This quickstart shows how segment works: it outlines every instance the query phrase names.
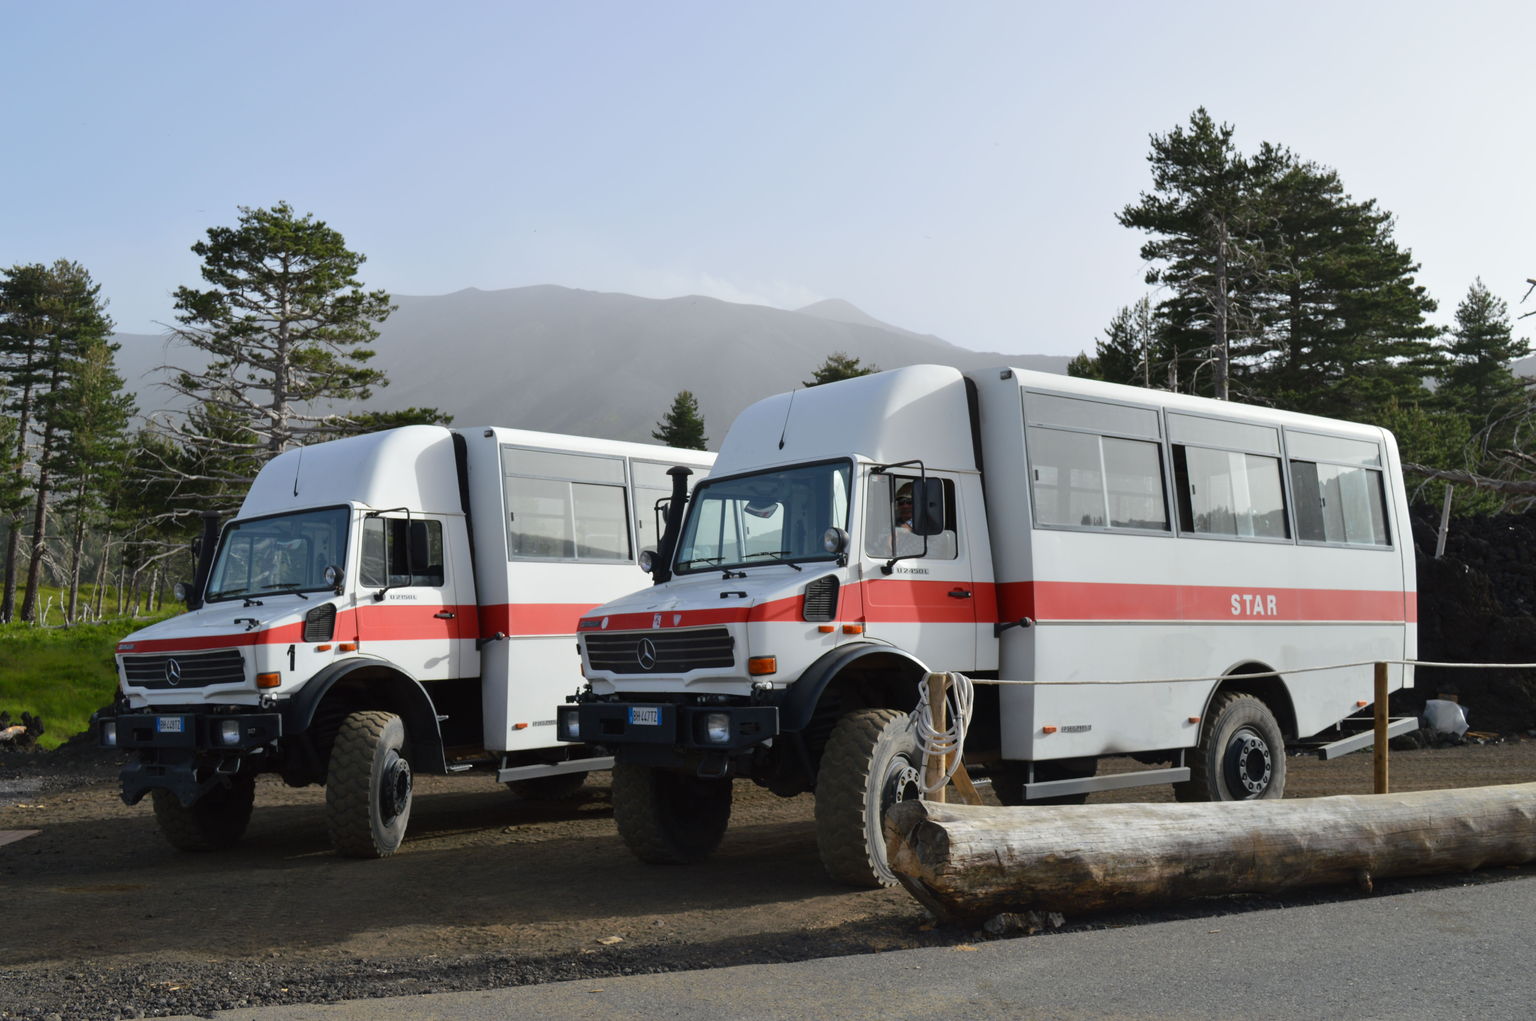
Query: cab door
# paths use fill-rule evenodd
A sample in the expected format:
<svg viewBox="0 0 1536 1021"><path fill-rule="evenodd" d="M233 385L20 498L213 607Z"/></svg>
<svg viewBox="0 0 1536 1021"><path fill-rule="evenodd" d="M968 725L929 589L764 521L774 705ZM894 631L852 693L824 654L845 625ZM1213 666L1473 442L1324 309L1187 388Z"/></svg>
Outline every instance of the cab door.
<svg viewBox="0 0 1536 1021"><path fill-rule="evenodd" d="M975 670L979 594L971 563L972 544L967 542L955 479L940 473L926 472L930 492L929 513L941 527L932 535L919 534L911 527L910 499L918 474L871 472L865 483L861 569L866 635L910 652L932 670Z"/></svg>
<svg viewBox="0 0 1536 1021"><path fill-rule="evenodd" d="M459 597L459 586L469 582L456 576L443 520L400 511L366 516L363 523L359 577L358 627L361 651L389 660L418 681L437 680L460 676L460 628L475 628L473 606Z"/></svg>

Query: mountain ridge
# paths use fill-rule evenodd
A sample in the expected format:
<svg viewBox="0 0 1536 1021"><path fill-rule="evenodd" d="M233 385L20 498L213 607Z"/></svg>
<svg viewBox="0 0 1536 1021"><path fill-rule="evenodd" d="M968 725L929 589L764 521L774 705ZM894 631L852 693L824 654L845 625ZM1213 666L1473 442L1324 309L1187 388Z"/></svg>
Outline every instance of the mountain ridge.
<svg viewBox="0 0 1536 1021"><path fill-rule="evenodd" d="M698 295L659 299L544 284L497 290L470 288L435 296L395 295L396 311L382 324L370 365L385 371L392 384L377 391L367 407L380 410L429 405L453 415L455 426L496 425L646 442L680 390L690 390L697 397L712 449L718 446L735 415L760 398L801 386L832 352L841 352L884 369L919 363L949 364L966 370L1005 364L1062 374L1068 357L969 351L938 338L879 322L844 300L830 299L795 311L735 303ZM157 335L121 334L118 366L146 416L176 406L169 391L155 384L168 374L156 367L191 361L198 352Z"/></svg>

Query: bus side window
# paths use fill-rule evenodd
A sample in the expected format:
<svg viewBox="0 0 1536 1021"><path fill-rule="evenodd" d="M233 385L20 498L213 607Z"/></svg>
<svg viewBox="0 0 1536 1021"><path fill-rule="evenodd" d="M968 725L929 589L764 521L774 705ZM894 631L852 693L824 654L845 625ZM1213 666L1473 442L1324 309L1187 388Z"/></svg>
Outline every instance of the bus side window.
<svg viewBox="0 0 1536 1021"><path fill-rule="evenodd" d="M930 559L956 559L958 555L956 503L954 481L929 477L929 484L937 483L942 486L943 502L943 530L927 537L925 554L923 537L904 527L896 528L896 547L893 554L891 546L893 512L898 497L910 493L914 477L879 474L870 477L866 494L864 551L866 556L883 559L892 556L925 556ZM898 521L903 512L897 511Z"/></svg>

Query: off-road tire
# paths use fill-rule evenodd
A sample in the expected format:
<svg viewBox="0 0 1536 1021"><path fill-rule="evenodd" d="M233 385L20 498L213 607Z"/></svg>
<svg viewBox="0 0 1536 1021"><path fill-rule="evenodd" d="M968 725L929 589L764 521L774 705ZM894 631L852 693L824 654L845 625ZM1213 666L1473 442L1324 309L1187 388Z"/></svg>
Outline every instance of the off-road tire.
<svg viewBox="0 0 1536 1021"><path fill-rule="evenodd" d="M612 795L614 819L621 838L635 856L646 863L671 865L692 864L704 860L719 846L728 825L732 804L732 780L703 778L689 773L620 762L612 768Z"/></svg>
<svg viewBox="0 0 1536 1021"><path fill-rule="evenodd" d="M1173 786L1175 798L1182 802L1278 799L1283 796L1286 776L1286 759L1283 735L1274 716L1265 704L1254 696L1226 691L1215 698L1203 723L1199 744L1189 757L1190 780Z"/></svg>
<svg viewBox="0 0 1536 1021"><path fill-rule="evenodd" d="M385 711L361 711L350 714L341 725L331 751L326 782L326 820L331 842L337 852L350 857L381 858L392 854L401 846L408 823L412 798L411 768L403 753L406 735L402 719Z"/></svg>
<svg viewBox="0 0 1536 1021"><path fill-rule="evenodd" d="M254 804L254 773L235 773L227 782L214 786L190 807L182 805L176 795L164 789L156 789L151 792L155 817L162 834L173 847L183 851L200 852L221 850L236 844L247 828Z"/></svg>
<svg viewBox="0 0 1536 1021"><path fill-rule="evenodd" d="M582 789L587 777L585 772L555 774L521 780L508 781L506 785L511 792L523 799L544 802L557 802L569 800L575 797Z"/></svg>
<svg viewBox="0 0 1536 1021"><path fill-rule="evenodd" d="M1081 805L1087 801L1087 792L1025 801L1022 790L1028 774L1028 764L1011 764L991 771L992 788L1000 804L1007 806ZM1086 778L1095 775L1097 763L1092 759L1043 760L1035 763L1035 777L1037 782Z"/></svg>
<svg viewBox="0 0 1536 1021"><path fill-rule="evenodd" d="M847 713L837 723L823 752L815 792L815 818L818 849L825 869L834 880L857 887L893 886L898 881L888 865L883 829L884 813L896 802L921 797L923 760L915 727L908 713L890 709L865 709Z"/></svg>

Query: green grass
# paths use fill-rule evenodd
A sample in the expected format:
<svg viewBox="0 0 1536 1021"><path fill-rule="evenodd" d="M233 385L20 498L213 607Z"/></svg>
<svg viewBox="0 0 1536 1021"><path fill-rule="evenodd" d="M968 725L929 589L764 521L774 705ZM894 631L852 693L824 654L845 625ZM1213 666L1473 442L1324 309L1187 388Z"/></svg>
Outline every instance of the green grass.
<svg viewBox="0 0 1536 1021"><path fill-rule="evenodd" d="M42 719L45 730L38 743L45 749L55 748L88 728L91 713L113 701L117 683L113 654L116 643L125 635L150 623L148 618L126 618L69 627L42 627L17 623L0 625L0 709L8 712L15 723L25 710Z"/></svg>

